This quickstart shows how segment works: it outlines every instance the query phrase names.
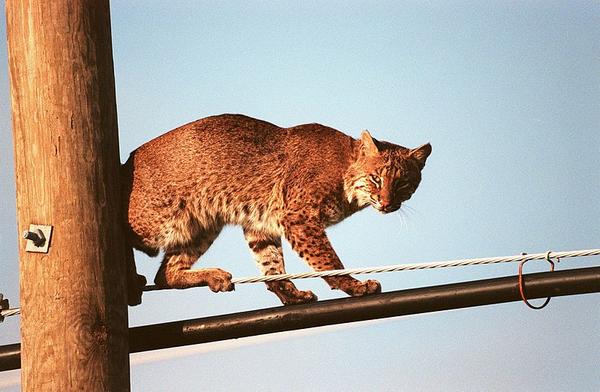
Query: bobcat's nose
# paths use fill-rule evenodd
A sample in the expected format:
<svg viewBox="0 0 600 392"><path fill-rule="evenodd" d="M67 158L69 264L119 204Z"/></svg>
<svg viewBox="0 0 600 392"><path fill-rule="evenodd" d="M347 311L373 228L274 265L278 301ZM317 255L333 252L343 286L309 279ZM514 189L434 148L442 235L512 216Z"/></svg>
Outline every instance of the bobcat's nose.
<svg viewBox="0 0 600 392"><path fill-rule="evenodd" d="M379 203L379 209L381 212L388 213L394 211L393 205L392 205L391 201L387 200L381 200Z"/></svg>
<svg viewBox="0 0 600 392"><path fill-rule="evenodd" d="M401 205L401 203L392 203L392 201L382 200L378 203L377 209L381 212L386 213L388 213L393 212L399 209Z"/></svg>

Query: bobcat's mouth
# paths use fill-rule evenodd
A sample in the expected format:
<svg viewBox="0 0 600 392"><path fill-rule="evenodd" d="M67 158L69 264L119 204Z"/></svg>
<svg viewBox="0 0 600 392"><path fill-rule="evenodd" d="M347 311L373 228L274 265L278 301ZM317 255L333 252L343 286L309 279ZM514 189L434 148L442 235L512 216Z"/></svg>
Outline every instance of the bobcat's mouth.
<svg viewBox="0 0 600 392"><path fill-rule="evenodd" d="M402 203L400 202L395 204L390 205L386 205L384 206L379 203L373 204L373 207L383 214L386 214L391 213L396 211L400 208Z"/></svg>

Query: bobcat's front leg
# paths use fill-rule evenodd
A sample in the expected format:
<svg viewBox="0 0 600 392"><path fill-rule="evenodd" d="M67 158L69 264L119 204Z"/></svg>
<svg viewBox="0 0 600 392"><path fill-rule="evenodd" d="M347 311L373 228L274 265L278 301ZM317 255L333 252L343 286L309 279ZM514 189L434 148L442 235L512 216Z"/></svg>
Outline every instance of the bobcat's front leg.
<svg viewBox="0 0 600 392"><path fill-rule="evenodd" d="M343 269L344 267L342 263L339 259L326 235L323 225L316 219L310 219L300 214L298 215L287 215L283 224L285 231L285 235L294 250L316 271ZM361 296L381 292L381 287L380 283L374 280L369 280L362 282L350 276L341 276L337 277L325 277L324 279L332 289L340 289L352 296Z"/></svg>
<svg viewBox="0 0 600 392"><path fill-rule="evenodd" d="M285 272L283 255L280 237L273 236L260 231L244 228L244 235L252 252L260 270L263 275L269 275L284 274ZM284 305L297 304L316 301L317 297L310 291L304 291L298 290L294 284L289 280L266 282L268 289L277 295Z"/></svg>

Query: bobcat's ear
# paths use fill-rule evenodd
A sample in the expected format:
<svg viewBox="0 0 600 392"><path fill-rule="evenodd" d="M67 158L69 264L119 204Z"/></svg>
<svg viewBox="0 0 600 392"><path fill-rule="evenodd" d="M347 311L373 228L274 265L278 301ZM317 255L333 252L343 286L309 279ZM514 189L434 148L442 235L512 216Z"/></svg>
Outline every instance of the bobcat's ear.
<svg viewBox="0 0 600 392"><path fill-rule="evenodd" d="M379 151L376 145L374 140L370 134L367 130L363 130L361 134L361 149L365 156L374 156L378 155Z"/></svg>
<svg viewBox="0 0 600 392"><path fill-rule="evenodd" d="M410 156L416 160L419 164L421 168L422 169L425 165L425 163L428 157L431 154L432 150L431 144L427 143L415 149L411 149Z"/></svg>

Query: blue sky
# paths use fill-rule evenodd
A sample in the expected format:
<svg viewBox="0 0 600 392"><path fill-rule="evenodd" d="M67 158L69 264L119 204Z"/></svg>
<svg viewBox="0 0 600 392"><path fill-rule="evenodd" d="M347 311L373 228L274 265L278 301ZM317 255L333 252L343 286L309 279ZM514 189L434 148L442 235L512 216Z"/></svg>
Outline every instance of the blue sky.
<svg viewBox="0 0 600 392"><path fill-rule="evenodd" d="M328 230L332 243L347 267L352 267L600 247L600 3L591 1L495 1L479 2L313 1L139 2L111 1L113 44L122 160L139 145L178 125L209 115L227 112L243 113L285 126L318 121L354 136L368 128L375 137L413 148L428 141L434 146L419 189L403 211L385 217L370 208ZM599 390L600 315L598 294L553 299L548 307L538 312L514 303L280 334L132 356L132 388L136 391L232 391L408 390L413 391ZM146 293L143 305L130 309L131 326L277 306L277 298L260 285L239 285L234 293L214 294L205 289ZM0 291L18 306L18 263L6 44L0 41L0 176ZM516 264L378 275L385 291L516 274ZM240 277L258 273L239 228L228 228L199 263L220 267ZM297 282L300 288L313 290L322 299L342 297L317 279ZM18 341L18 317L0 324L0 345ZM138 268L151 280L161 260L137 254ZM0 373L0 390L17 390L18 371ZM599 265L600 258L563 260L558 269ZM309 268L285 246L288 271L299 272ZM544 263L528 263L529 272L547 269ZM0 21L0 33L5 36L4 20Z"/></svg>

